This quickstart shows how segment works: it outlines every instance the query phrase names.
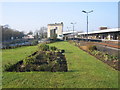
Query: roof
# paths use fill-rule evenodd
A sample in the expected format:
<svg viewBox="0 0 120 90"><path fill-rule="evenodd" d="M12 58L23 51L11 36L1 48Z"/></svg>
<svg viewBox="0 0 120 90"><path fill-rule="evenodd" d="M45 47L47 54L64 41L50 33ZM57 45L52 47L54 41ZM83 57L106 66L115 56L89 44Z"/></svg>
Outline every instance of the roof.
<svg viewBox="0 0 120 90"><path fill-rule="evenodd" d="M114 28L110 29L106 29L97 31L89 32L88 31L88 34L91 34L103 33L114 32L119 32L120 30L120 28ZM85 34L87 34L87 33L87 32L83 32L85 33L78 33L78 35Z"/></svg>
<svg viewBox="0 0 120 90"><path fill-rule="evenodd" d="M74 32L72 31L65 31L67 32L63 32L63 34L72 34ZM75 34L77 31L74 31Z"/></svg>
<svg viewBox="0 0 120 90"><path fill-rule="evenodd" d="M61 23L49 24L48 25L48 26L52 26L63 25L62 21Z"/></svg>

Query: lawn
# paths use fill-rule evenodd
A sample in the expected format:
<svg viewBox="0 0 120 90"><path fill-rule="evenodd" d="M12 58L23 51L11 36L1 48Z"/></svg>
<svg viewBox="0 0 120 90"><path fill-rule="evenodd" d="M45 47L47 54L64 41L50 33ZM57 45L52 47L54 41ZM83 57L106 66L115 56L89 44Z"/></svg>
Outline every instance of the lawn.
<svg viewBox="0 0 120 90"><path fill-rule="evenodd" d="M67 60L68 66L69 71L67 72L3 72L3 80L2 85L3 83L3 88L117 88L118 86L118 71L115 70L109 66L98 60L92 56L76 47L75 46L70 44L67 42L58 42L56 43L52 43L48 45L59 47L57 48L62 49L64 49L66 53L65 54ZM20 60L32 53L36 50L36 46L32 46L28 47L24 47L13 49L7 50L3 50L3 66L8 63L15 63Z"/></svg>
<svg viewBox="0 0 120 90"><path fill-rule="evenodd" d="M36 50L37 50L37 47L35 46L25 46L21 47L13 49L7 49L2 51L2 66L5 67L3 66L9 63L12 64L16 63L16 62L21 60L25 58L27 56L28 56Z"/></svg>

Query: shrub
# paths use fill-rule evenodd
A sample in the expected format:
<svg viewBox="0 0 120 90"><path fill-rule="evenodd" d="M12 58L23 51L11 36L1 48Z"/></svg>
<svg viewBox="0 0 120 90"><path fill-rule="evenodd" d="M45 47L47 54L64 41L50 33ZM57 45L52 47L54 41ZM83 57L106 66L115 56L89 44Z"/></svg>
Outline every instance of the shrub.
<svg viewBox="0 0 120 90"><path fill-rule="evenodd" d="M61 50L61 53L65 53L65 50Z"/></svg>
<svg viewBox="0 0 120 90"><path fill-rule="evenodd" d="M7 72L9 69L12 65L13 64L9 63L8 64L4 66L4 68Z"/></svg>
<svg viewBox="0 0 120 90"><path fill-rule="evenodd" d="M41 44L37 47L42 51L48 51L49 50L49 46L45 44Z"/></svg>
<svg viewBox="0 0 120 90"><path fill-rule="evenodd" d="M104 54L104 60L107 61L108 59L108 54Z"/></svg>
<svg viewBox="0 0 120 90"><path fill-rule="evenodd" d="M97 47L94 45L89 45L88 48L91 52L92 51L97 50Z"/></svg>
<svg viewBox="0 0 120 90"><path fill-rule="evenodd" d="M58 49L54 46L52 46L49 48L53 51L57 50Z"/></svg>
<svg viewBox="0 0 120 90"><path fill-rule="evenodd" d="M32 57L28 57L23 60L24 65L30 64L35 62L35 57L31 56Z"/></svg>

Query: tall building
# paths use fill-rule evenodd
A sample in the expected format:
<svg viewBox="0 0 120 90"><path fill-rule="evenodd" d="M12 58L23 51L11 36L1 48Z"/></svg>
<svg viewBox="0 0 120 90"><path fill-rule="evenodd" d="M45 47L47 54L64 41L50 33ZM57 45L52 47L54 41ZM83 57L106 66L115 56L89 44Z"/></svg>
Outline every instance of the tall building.
<svg viewBox="0 0 120 90"><path fill-rule="evenodd" d="M48 26L47 37L50 38L51 38L55 37L59 39L63 39L63 22L60 23L50 24L48 24Z"/></svg>

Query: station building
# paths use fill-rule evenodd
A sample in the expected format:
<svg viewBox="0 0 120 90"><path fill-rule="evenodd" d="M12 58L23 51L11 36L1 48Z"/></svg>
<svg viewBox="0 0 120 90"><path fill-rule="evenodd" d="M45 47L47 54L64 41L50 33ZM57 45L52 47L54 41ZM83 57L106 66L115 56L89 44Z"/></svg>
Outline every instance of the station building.
<svg viewBox="0 0 120 90"><path fill-rule="evenodd" d="M51 38L55 36L59 39L63 39L63 22L59 23L51 24L48 24L47 28L48 27L47 33L48 31L47 35L47 38Z"/></svg>
<svg viewBox="0 0 120 90"><path fill-rule="evenodd" d="M110 29L106 29L97 31L89 32L88 33L88 39L96 39L109 40L120 40L120 28L114 28ZM78 33L79 38L83 38L86 39L87 37L87 33L86 32L84 33Z"/></svg>

